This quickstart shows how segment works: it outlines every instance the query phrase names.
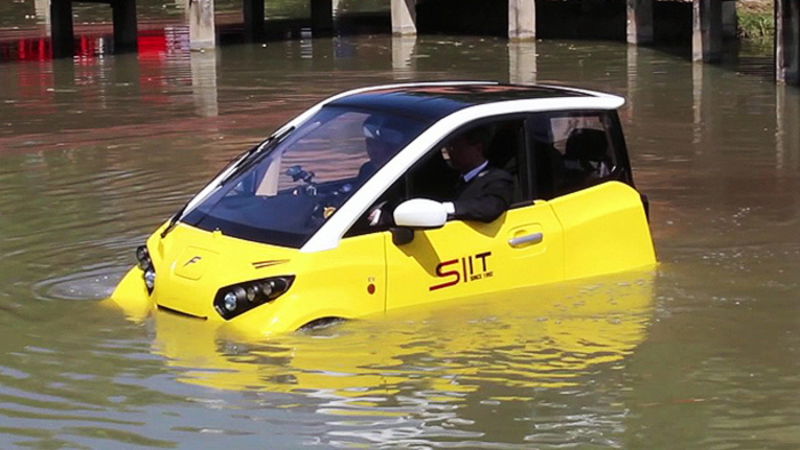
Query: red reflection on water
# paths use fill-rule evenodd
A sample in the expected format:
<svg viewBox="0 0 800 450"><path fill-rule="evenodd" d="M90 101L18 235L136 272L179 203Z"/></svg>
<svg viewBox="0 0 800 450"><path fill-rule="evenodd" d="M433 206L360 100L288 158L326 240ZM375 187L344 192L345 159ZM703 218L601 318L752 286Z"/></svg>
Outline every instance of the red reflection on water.
<svg viewBox="0 0 800 450"><path fill-rule="evenodd" d="M183 29L187 27L167 27L163 29L156 29L140 30L137 38L139 59L163 59L166 55L188 51L188 29ZM51 37L37 37L0 41L0 62L25 61L47 61L53 59L52 42ZM93 60L102 55L108 54L113 51L113 39L111 35L105 34L90 34L78 36L75 40L74 51L74 57L83 62Z"/></svg>
<svg viewBox="0 0 800 450"><path fill-rule="evenodd" d="M136 63L132 66L130 56L117 59L103 58L113 51L113 37L107 34L89 34L76 37L74 48L75 54L71 65L68 61L53 64L52 40L48 37L26 38L0 42L0 64L19 62L7 71L11 76L7 81L15 85L13 97L27 100L28 112L34 115L55 114L56 94L78 92L82 95L95 95L101 98L108 85L109 68L116 71L139 88L139 101L158 105L175 101L169 95L170 86L187 82L182 79L170 79L168 66L189 64L189 48L188 27L180 27L140 30L138 37L138 51L134 56ZM115 66L118 61L124 64L119 67Z"/></svg>
<svg viewBox="0 0 800 450"><path fill-rule="evenodd" d="M163 59L169 49L165 30L149 30L138 35L138 51L141 59L149 58Z"/></svg>

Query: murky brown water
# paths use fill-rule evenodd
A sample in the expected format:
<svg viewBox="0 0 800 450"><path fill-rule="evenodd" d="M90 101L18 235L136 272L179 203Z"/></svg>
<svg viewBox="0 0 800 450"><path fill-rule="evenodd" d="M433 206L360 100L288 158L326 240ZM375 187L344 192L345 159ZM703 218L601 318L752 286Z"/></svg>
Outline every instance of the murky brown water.
<svg viewBox="0 0 800 450"><path fill-rule="evenodd" d="M381 36L271 43L266 46L228 46L207 54L190 54L174 44L142 54L0 64L0 425L0 446L75 447L292 447L304 444L327 446L451 447L797 448L800 444L800 291L800 94L796 88L778 88L749 61L724 67L698 67L666 53L611 43L547 41L532 45L511 45L495 39L436 37L399 40ZM654 237L662 264L654 273L631 273L397 313L308 335L290 335L259 344L224 341L191 323L164 316L138 325L99 304L133 260L133 248L235 155L323 96L352 87L401 80L448 78L556 82L615 92L630 99L622 114L639 187L650 196Z"/></svg>

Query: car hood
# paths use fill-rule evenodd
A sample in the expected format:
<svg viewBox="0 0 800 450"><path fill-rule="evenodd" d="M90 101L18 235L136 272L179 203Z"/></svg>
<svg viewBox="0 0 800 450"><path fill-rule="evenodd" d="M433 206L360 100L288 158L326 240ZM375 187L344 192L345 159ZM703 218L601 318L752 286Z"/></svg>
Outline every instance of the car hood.
<svg viewBox="0 0 800 450"><path fill-rule="evenodd" d="M218 321L223 320L213 307L214 297L220 288L243 282L279 275L292 274L292 259L298 255L298 250L244 240L223 235L218 231L210 232L180 223L163 239L155 232L147 242L156 272L155 286L152 295L154 302L159 308L197 318Z"/></svg>

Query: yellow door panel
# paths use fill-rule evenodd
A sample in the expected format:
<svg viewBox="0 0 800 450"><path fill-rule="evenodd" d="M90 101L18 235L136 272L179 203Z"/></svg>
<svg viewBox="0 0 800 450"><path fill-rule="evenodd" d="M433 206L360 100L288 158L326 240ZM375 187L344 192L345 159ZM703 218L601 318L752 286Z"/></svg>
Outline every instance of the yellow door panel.
<svg viewBox="0 0 800 450"><path fill-rule="evenodd" d="M535 205L511 210L492 223L453 221L436 230L416 231L414 240L408 244L397 246L387 239L387 305L388 309L556 281L563 278L562 250L563 246L561 227L547 201L537 201Z"/></svg>
<svg viewBox="0 0 800 450"><path fill-rule="evenodd" d="M554 199L550 203L564 229L564 253L565 279L571 279L606 274L653 264L656 260L649 228L639 193L628 185L616 181L612 181Z"/></svg>

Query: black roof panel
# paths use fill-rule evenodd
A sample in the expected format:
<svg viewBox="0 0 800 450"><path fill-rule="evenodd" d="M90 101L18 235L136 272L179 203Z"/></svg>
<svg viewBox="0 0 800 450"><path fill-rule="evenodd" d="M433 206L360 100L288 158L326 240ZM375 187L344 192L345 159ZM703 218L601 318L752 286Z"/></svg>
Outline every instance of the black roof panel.
<svg viewBox="0 0 800 450"><path fill-rule="evenodd" d="M488 83L408 86L368 91L347 96L333 101L330 105L358 107L390 111L400 114L430 120L437 120L464 108L480 104L512 100L569 97L584 97L588 94L553 87L512 85Z"/></svg>

